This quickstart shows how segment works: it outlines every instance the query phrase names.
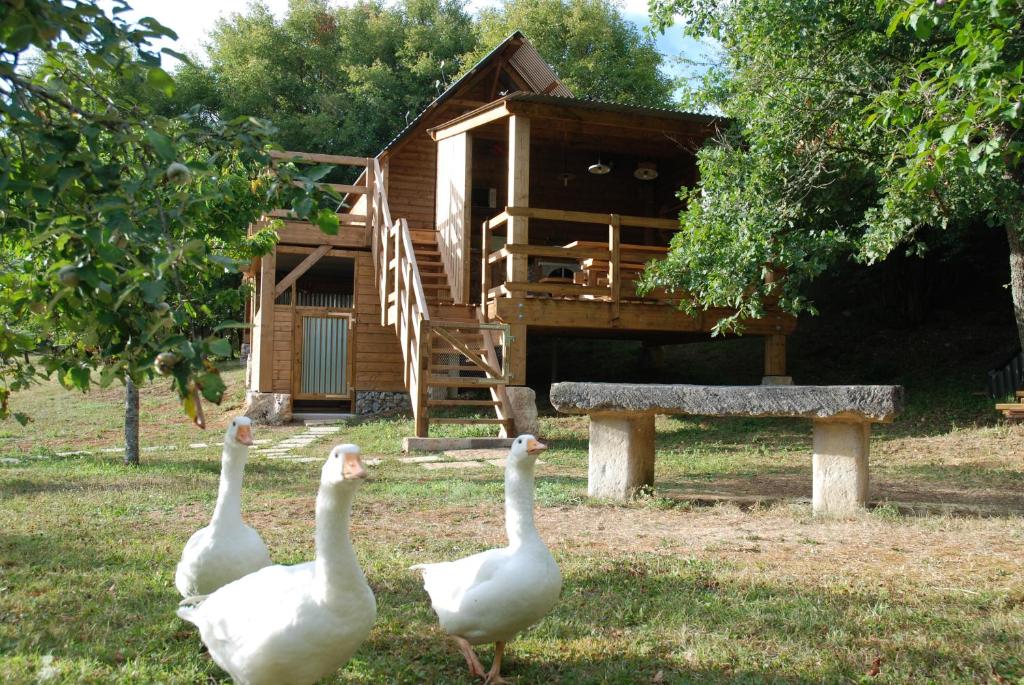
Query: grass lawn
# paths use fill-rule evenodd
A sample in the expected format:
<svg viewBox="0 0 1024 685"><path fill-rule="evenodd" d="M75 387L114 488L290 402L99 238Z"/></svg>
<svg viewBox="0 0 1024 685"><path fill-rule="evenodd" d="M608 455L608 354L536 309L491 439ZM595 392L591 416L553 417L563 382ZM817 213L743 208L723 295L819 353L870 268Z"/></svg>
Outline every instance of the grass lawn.
<svg viewBox="0 0 1024 685"><path fill-rule="evenodd" d="M506 674L520 683L1024 683L1024 427L972 420L992 406L935 392L929 412L914 404L898 422L875 430L872 447L872 499L880 504L855 520L820 521L810 517L810 425L805 421L658 419L657 490L628 507L586 499L586 423L580 418L545 417L541 427L551 446L538 470L538 525L562 568L565 589L553 614L509 646ZM228 680L201 649L195 629L175 617L174 565L189 534L207 522L216 493L220 447L190 448L191 443L215 443L241 401L241 370L228 373L232 393L222 408L209 411L210 431L192 429L164 387L143 390L143 445L161 449L143 452L140 469L123 468L116 453L97 450L120 446L120 390L78 395L45 385L15 397L19 407L36 417L29 427L0 423L0 681L7 683L210 683ZM386 420L358 424L295 452L323 458L335 442L351 441L383 459L357 497L353 519L355 545L379 604L375 630L350 664L328 683L470 683L460 656L442 637L416 575L405 570L412 563L453 558L503 543L501 470L488 464L475 469L431 470L397 461L398 438L410 433L410 421ZM262 532L276 561L289 564L312 558L313 505L321 464L251 457L242 504L248 521ZM279 441L305 428L258 428L256 438Z"/></svg>

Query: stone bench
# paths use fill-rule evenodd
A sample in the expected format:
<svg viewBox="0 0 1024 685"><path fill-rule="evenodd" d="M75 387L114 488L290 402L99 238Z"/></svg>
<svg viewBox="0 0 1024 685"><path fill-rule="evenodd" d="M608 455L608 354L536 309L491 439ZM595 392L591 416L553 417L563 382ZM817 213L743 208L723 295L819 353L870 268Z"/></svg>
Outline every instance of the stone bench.
<svg viewBox="0 0 1024 685"><path fill-rule="evenodd" d="M870 424L888 422L903 410L903 388L899 386L719 386L620 384L565 382L551 385L550 402L561 413L590 415L588 490L590 496L621 500L630 498L638 488L653 485L655 452L654 416L658 414L743 417L803 417L813 421L813 486L812 507L816 514L846 515L859 509L867 503Z"/></svg>

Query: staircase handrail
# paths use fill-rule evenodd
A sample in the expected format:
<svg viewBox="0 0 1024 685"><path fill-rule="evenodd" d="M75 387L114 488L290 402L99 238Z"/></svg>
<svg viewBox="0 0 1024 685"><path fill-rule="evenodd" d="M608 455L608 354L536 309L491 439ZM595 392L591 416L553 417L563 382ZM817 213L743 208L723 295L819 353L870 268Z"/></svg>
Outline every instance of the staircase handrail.
<svg viewBox="0 0 1024 685"><path fill-rule="evenodd" d="M374 158L372 164L373 202L369 212L373 238L372 251L378 283L382 313L382 325L387 325L392 292L395 310L394 325L403 357L403 379L409 391L417 432L425 431L426 416L423 352L430 320L430 315L407 221L404 217L392 221L384 178L378 159Z"/></svg>

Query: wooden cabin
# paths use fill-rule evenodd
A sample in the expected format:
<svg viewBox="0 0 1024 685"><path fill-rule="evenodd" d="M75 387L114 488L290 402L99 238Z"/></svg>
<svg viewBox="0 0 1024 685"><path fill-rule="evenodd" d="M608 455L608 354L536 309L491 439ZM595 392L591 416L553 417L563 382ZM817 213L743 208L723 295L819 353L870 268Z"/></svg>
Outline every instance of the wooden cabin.
<svg viewBox="0 0 1024 685"><path fill-rule="evenodd" d="M528 346L531 335L602 336L668 341L705 340L725 310L689 315L678 308L680 293L656 292L640 295L634 284L648 261L664 258L682 206L677 190L697 183L695 152L720 122L716 117L575 99L522 34L515 33L451 86L373 159L297 152L279 157L362 167L356 183L334 186L350 200L337 236L325 236L314 226L285 218L278 248L253 270L256 293L248 313L253 323L249 391L271 394L295 409L329 406L365 414L405 406L416 415L416 435L427 436L431 423L493 423L512 431L506 388L525 385ZM746 334L765 337L765 377L785 377L785 339L795 326L794 318L770 307L764 318L746 322ZM470 410L487 411L488 416L466 416Z"/></svg>

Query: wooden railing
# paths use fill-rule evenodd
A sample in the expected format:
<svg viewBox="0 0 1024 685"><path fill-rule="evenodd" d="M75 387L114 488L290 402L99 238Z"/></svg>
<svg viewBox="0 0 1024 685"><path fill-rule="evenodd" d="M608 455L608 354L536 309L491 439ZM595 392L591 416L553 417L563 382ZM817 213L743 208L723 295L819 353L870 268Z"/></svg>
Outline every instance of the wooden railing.
<svg viewBox="0 0 1024 685"><path fill-rule="evenodd" d="M384 178L378 159L372 159L367 174L367 184L370 190L369 212L372 238L372 253L380 296L382 325L394 325L403 357L403 379L409 392L418 436L426 434L426 380L424 376L425 348L430 329L430 316L407 222L403 217L393 221L388 203Z"/></svg>
<svg viewBox="0 0 1024 685"><path fill-rule="evenodd" d="M623 290L624 281L632 284L637 274L637 268L650 259L657 259L665 252L643 246L622 246L620 230L624 227L666 230L678 230L677 220L647 217L522 207L506 207L503 212L483 223L482 245L488 245L490 232L508 223L509 217L524 217L532 219L560 222L607 226L607 241L600 244L558 246L554 245L532 245L508 241L504 247L488 254L485 250L482 259L482 304L486 307L489 301L497 297L522 297L537 295L585 299L599 299L613 303L614 317L624 296L633 297L636 292ZM512 259L517 256L566 260L599 265L591 270L606 275L602 278L592 278L583 282L563 283L537 282L525 280L509 280L492 287L490 273L492 264L508 263L507 272L512 273ZM646 300L671 300L666 293L652 293ZM642 254L641 250L649 250L649 255ZM606 273L603 267L607 263Z"/></svg>

